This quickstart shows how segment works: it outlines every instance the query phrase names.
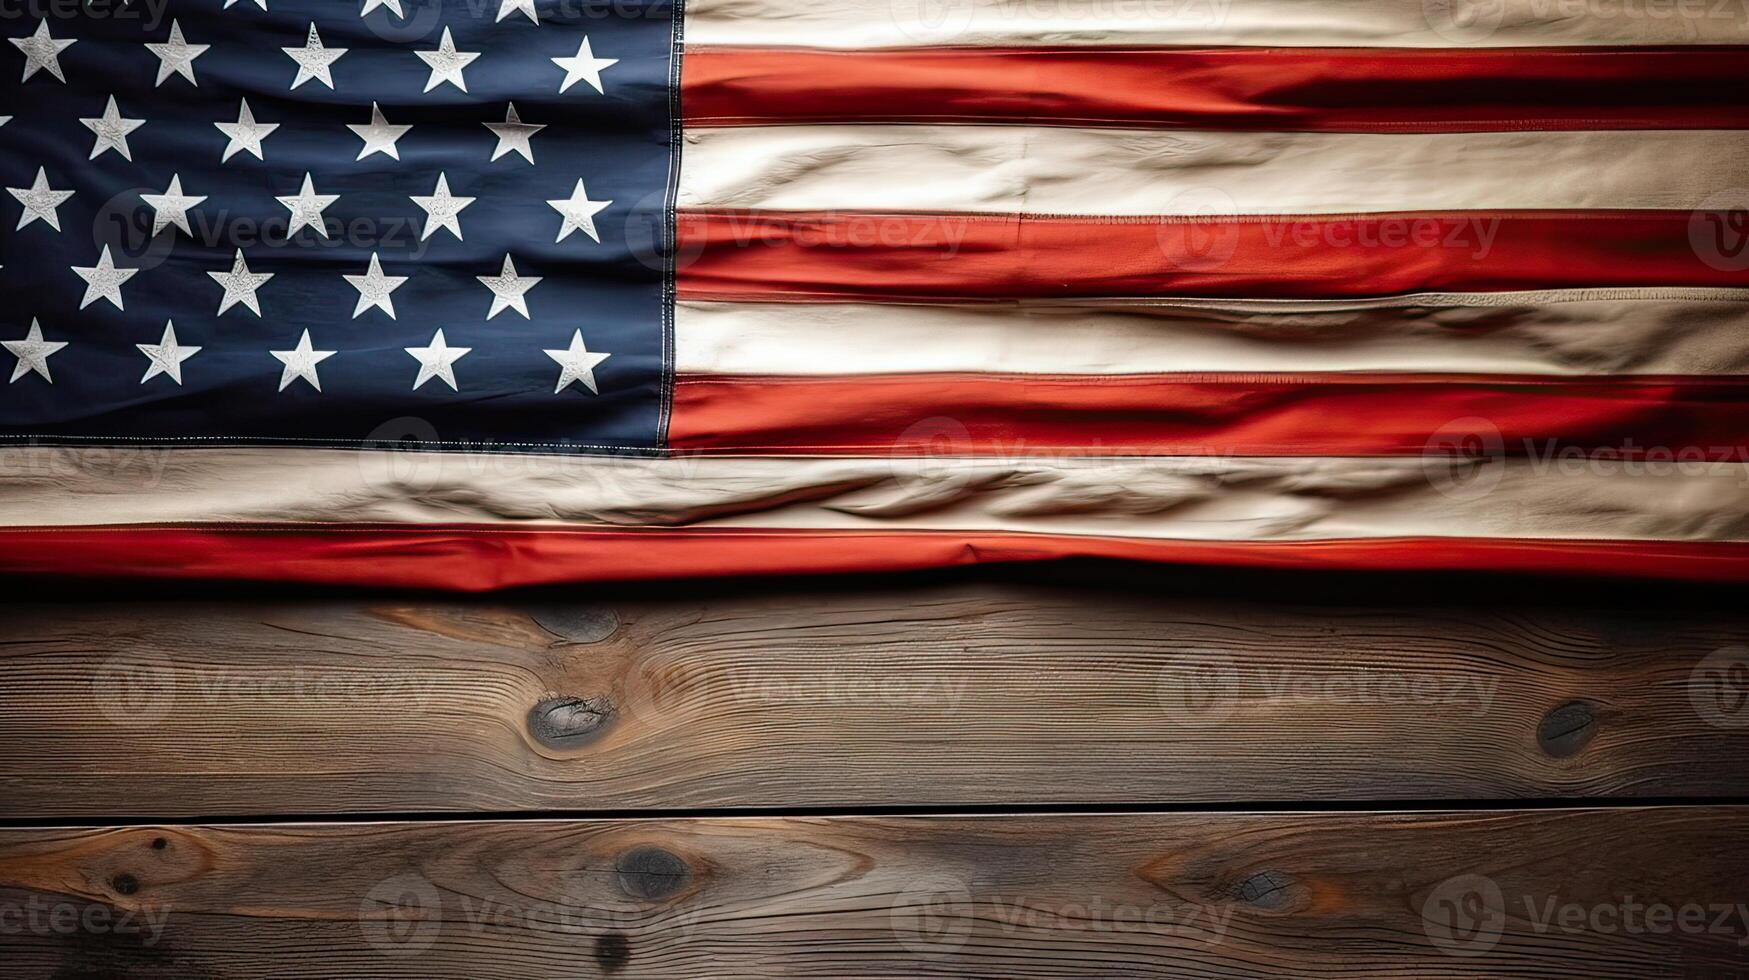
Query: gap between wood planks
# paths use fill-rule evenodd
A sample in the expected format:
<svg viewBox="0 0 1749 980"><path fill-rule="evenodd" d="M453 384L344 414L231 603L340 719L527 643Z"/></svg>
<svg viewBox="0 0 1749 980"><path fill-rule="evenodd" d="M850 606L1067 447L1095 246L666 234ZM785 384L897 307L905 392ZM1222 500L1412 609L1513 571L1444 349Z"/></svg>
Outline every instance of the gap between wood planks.
<svg viewBox="0 0 1749 980"><path fill-rule="evenodd" d="M375 812L299 814L106 817L0 818L0 831L66 828L245 826L290 825L354 825L362 823L533 823L537 822L789 818L937 818L982 817L1304 813L1309 814L1363 813L1370 814L1457 812L1648 810L1671 807L1749 807L1749 796L1635 798L1455 799L1352 801L1269 801L1247 802L1093 804L1082 806L1007 804L954 806L928 805L836 807L555 810L485 812Z"/></svg>

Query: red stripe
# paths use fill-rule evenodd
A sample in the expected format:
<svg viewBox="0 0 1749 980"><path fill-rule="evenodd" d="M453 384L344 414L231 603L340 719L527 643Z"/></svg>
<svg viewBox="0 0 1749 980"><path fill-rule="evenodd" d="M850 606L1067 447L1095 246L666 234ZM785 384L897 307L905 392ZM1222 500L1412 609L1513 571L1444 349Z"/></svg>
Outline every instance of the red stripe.
<svg viewBox="0 0 1749 980"><path fill-rule="evenodd" d="M1749 48L1462 49L1458 50L1229 48L1145 50L967 48L846 52L748 49L689 49L684 62L683 111L688 126L849 121L976 121L1095 125L1148 125L1249 130L1470 132L1504 130L1749 129L1742 93L1749 90Z"/></svg>
<svg viewBox="0 0 1749 980"><path fill-rule="evenodd" d="M1476 570L1649 577L1702 581L1749 581L1749 544L1733 542L1537 541L1510 539L1427 538L1268 543L1165 541L1003 533L683 530L510 530L463 526L334 528L39 528L6 533L0 573L39 575L264 581L479 591L543 584L689 577L896 571L948 566L1085 557L1246 566L1365 570Z"/></svg>
<svg viewBox="0 0 1749 980"><path fill-rule="evenodd" d="M1749 451L1749 379L1624 377L1563 379L1509 376L1329 374L1284 376L1175 376L893 375L679 379L669 434L673 448L692 451L1013 455L1066 452L1081 454L1324 456L1417 454L1455 449L1513 456L1547 454L1546 440L1557 439L1555 451L1612 447L1638 457L1650 449L1741 460ZM1477 446L1471 433L1490 443Z"/></svg>
<svg viewBox="0 0 1749 980"><path fill-rule="evenodd" d="M682 298L740 300L980 300L1013 298L1149 296L1343 298L1430 291L1493 291L1577 287L1690 286L1749 286L1749 277L1706 262L1708 236L1707 214L1684 211L1520 212L1435 212L1350 216L1099 219L1042 216L688 212L679 215L678 287Z"/></svg>

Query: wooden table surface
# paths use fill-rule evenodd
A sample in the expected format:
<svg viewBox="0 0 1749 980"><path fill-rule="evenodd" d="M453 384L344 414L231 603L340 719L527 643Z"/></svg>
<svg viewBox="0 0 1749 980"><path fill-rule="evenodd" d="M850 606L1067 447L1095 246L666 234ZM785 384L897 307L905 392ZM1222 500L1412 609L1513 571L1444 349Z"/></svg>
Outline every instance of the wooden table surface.
<svg viewBox="0 0 1749 980"><path fill-rule="evenodd" d="M1069 563L894 578L658 584L471 597L56 584L9 591L0 637L0 978L205 978L1277 977L1749 978L1749 619L1738 591L1630 582L1214 572Z"/></svg>

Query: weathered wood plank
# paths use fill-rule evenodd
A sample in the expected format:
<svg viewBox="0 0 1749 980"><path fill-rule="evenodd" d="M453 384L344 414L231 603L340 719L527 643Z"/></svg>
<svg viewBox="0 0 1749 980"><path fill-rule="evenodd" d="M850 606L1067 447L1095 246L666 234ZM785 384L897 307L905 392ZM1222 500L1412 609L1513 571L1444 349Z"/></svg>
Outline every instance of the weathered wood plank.
<svg viewBox="0 0 1749 980"><path fill-rule="evenodd" d="M1226 597L992 581L865 589L673 587L596 601L329 598L18 605L0 611L0 816L78 815L151 817L386 812L1053 803L1749 795L1749 623L1722 604L1674 613L1661 600L1640 611L1624 603L1390 600L1368 594L1294 605L1280 590Z"/></svg>
<svg viewBox="0 0 1749 980"><path fill-rule="evenodd" d="M1720 978L1749 971L1749 809L1681 808L1400 814L1352 813L801 819L218 826L0 832L0 945L8 978L466 978L972 977L1363 977Z"/></svg>

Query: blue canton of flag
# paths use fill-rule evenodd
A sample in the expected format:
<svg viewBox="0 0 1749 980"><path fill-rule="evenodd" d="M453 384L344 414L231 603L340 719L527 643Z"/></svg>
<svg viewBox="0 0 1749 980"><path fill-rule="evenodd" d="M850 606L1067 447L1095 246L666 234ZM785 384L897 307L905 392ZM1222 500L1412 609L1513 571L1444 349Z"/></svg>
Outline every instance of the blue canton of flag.
<svg viewBox="0 0 1749 980"><path fill-rule="evenodd" d="M664 0L113 0L43 5L35 16L0 21L0 117L0 222L0 340L17 361L0 395L0 438L45 443L361 446L412 435L425 447L562 452L649 452L662 445L667 396L672 279L666 267L674 191L675 23Z"/></svg>

